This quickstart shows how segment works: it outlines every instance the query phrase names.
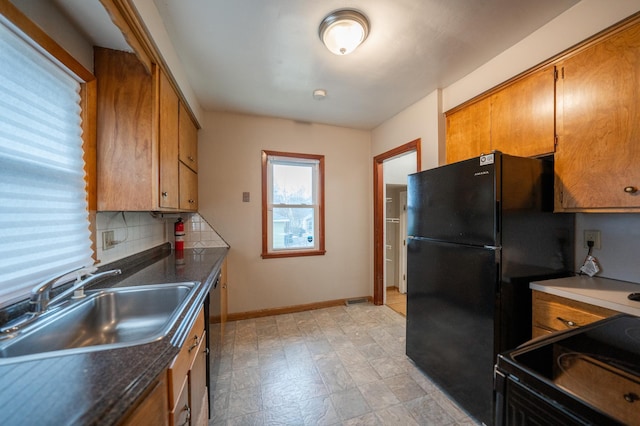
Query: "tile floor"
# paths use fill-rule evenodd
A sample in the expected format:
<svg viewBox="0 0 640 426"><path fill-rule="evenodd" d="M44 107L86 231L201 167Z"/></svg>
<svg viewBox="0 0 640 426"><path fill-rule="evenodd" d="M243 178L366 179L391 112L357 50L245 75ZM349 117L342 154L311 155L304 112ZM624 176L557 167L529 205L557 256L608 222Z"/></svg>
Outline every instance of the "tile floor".
<svg viewBox="0 0 640 426"><path fill-rule="evenodd" d="M476 424L419 371L405 355L405 318L387 307L365 303L227 323L217 366L212 370L213 412L209 425L403 425L472 425Z"/></svg>

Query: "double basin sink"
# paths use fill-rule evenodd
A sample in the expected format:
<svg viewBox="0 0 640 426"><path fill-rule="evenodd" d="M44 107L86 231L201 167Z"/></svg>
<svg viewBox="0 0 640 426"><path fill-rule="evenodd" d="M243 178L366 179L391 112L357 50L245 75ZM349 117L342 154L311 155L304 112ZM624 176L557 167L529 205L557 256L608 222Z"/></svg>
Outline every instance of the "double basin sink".
<svg viewBox="0 0 640 426"><path fill-rule="evenodd" d="M135 286L86 291L86 298L71 301L54 312L46 313L33 324L20 331L16 336L0 341L0 363L27 360L74 353L79 353L111 349L148 343L161 339L169 333L184 310L197 286L196 282Z"/></svg>

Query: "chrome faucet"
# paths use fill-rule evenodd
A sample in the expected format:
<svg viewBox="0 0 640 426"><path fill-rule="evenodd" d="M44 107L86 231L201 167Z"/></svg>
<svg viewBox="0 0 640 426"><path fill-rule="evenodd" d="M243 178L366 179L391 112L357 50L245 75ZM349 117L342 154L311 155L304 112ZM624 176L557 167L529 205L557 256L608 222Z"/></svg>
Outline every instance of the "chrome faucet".
<svg viewBox="0 0 640 426"><path fill-rule="evenodd" d="M30 299L29 311L0 328L0 339L12 337L21 329L34 321L43 314L52 306L60 302L77 290L98 279L107 276L119 275L121 272L120 268L95 274L91 274L97 269L94 267L81 267L72 269L45 281L32 289ZM65 277L74 273L77 274L76 281L72 286L52 299L49 296L53 285ZM80 278L85 275L88 276L83 279Z"/></svg>
<svg viewBox="0 0 640 426"><path fill-rule="evenodd" d="M112 270L106 271L95 274L88 275L85 279L77 281L72 286L50 300L45 304L45 312L48 306L52 306L60 302L67 297L75 292L75 291L85 287L87 285L96 280L100 278L109 276L113 276L121 274L121 269L114 269Z"/></svg>
<svg viewBox="0 0 640 426"><path fill-rule="evenodd" d="M79 281L83 275L95 271L95 268L82 266L84 267L76 268L67 271L43 282L31 290L29 312L39 314L43 313L47 310L49 302L49 295L53 285L63 278L73 273L77 274L76 280Z"/></svg>

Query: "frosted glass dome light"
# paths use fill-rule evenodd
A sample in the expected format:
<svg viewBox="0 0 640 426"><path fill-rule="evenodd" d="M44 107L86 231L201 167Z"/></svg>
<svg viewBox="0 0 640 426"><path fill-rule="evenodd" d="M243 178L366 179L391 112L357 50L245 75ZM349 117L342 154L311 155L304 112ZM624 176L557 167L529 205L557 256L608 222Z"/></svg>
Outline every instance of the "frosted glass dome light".
<svg viewBox="0 0 640 426"><path fill-rule="evenodd" d="M319 27L319 36L329 51L337 55L346 55L352 52L367 38L369 30L369 24L367 18L361 13L355 10L346 9L333 12L324 18Z"/></svg>

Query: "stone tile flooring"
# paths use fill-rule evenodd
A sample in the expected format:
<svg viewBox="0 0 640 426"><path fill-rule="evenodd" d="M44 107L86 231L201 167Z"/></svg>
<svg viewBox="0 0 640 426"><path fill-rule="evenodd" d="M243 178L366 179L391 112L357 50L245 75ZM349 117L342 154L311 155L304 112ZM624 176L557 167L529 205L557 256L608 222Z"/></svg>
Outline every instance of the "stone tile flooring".
<svg viewBox="0 0 640 426"><path fill-rule="evenodd" d="M368 304L358 304L227 323L219 357L218 372L212 369L213 413L209 425L418 425L473 425L477 424L443 394L405 355L405 318L387 307Z"/></svg>

